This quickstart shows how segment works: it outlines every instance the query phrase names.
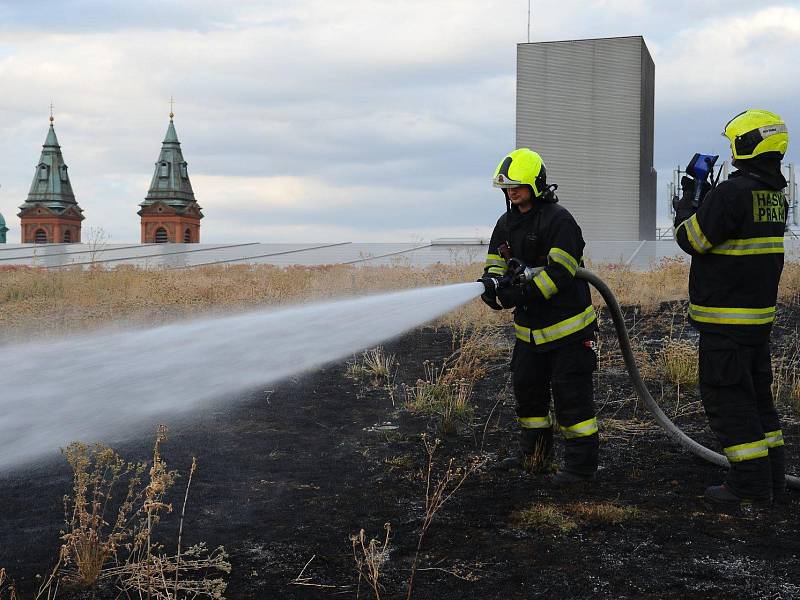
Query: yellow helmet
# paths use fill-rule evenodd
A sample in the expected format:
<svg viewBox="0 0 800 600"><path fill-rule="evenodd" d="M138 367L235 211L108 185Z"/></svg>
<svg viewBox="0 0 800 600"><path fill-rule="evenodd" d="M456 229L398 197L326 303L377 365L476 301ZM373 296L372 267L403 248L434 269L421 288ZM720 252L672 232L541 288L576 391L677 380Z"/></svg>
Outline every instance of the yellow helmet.
<svg viewBox="0 0 800 600"><path fill-rule="evenodd" d="M735 116L725 127L723 135L729 139L732 153L734 159L749 159L768 152L777 152L784 156L788 146L788 130L786 124L777 114L763 110L755 109L750 109Z"/></svg>
<svg viewBox="0 0 800 600"><path fill-rule="evenodd" d="M544 163L540 155L528 148L520 148L507 155L496 168L493 180L493 187L506 188L527 185L531 187L535 197L541 196L546 188L546 171Z"/></svg>

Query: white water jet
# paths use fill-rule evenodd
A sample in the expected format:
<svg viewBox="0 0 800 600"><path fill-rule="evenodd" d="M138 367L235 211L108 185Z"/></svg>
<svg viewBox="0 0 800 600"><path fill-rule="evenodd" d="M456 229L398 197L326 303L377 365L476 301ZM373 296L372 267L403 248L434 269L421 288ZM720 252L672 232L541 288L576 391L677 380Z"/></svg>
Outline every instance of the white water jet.
<svg viewBox="0 0 800 600"><path fill-rule="evenodd" d="M395 337L452 310L478 296L484 289L479 282L425 288L279 310L265 310L233 316L189 321L143 330L103 332L61 340L0 347L0 471L30 459L52 456L69 442L123 437L125 432L165 414L185 411L210 400L307 371Z"/></svg>

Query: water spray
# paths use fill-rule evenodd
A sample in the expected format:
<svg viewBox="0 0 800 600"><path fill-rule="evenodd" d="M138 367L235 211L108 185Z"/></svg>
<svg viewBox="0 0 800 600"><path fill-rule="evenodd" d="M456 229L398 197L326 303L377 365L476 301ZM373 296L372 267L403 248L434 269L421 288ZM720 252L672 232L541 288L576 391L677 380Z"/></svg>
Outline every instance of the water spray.
<svg viewBox="0 0 800 600"><path fill-rule="evenodd" d="M461 283L277 310L264 310L237 315L182 322L145 330L107 331L61 340L0 347L0 370L4 378L0 409L0 471L33 459L57 457L58 449L75 440L117 440L129 435L134 428L154 425L166 416L190 412L210 401L230 398L243 391L313 369L385 341L432 320L479 296L484 290L480 283Z"/></svg>

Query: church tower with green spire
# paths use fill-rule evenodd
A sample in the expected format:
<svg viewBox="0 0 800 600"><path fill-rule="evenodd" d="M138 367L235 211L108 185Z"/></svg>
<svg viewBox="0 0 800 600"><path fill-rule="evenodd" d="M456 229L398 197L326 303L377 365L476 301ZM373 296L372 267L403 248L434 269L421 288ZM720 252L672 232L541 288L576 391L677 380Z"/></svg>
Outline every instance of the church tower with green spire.
<svg viewBox="0 0 800 600"><path fill-rule="evenodd" d="M82 209L77 204L69 179L68 172L53 125L54 118L51 113L49 129L28 195L18 214L21 220L21 243L79 243L81 239L81 223L84 218Z"/></svg>
<svg viewBox="0 0 800 600"><path fill-rule="evenodd" d="M200 236L200 221L203 217L200 207L195 199L188 173L188 166L182 154L181 146L173 122L174 113L170 112L170 120L147 195L138 212L141 218L141 243L198 243Z"/></svg>
<svg viewBox="0 0 800 600"><path fill-rule="evenodd" d="M2 214L0 214L0 244L6 244L6 234L9 230L6 226L5 220Z"/></svg>

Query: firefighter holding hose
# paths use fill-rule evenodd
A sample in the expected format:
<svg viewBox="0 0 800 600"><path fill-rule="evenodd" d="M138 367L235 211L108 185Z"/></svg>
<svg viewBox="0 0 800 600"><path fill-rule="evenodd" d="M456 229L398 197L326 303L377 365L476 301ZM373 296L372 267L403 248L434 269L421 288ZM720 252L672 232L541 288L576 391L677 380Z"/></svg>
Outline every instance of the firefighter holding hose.
<svg viewBox="0 0 800 600"><path fill-rule="evenodd" d="M499 217L491 238L482 281L486 290L481 299L494 309L513 308L516 339L511 364L519 434L519 452L501 463L501 467L537 470L549 464L552 451L554 425L564 436L564 464L552 479L557 486L594 480L598 465L598 429L593 398L593 373L596 369L595 339L596 319L587 282L573 277L581 264L585 244L580 228L570 213L558 203L554 185L547 185L545 166L540 155L526 147L512 152L502 160L495 171L493 186L503 189L507 211ZM550 402L552 392L556 421L551 418Z"/></svg>
<svg viewBox="0 0 800 600"><path fill-rule="evenodd" d="M736 506L744 502L762 503L781 502L785 497L783 433L771 392L772 376L770 346L770 335L776 312L778 286L784 262L784 235L788 206L783 191L787 184L781 170L781 161L788 147L788 129L779 115L763 110L747 110L734 117L726 126L723 134L730 142L733 164L737 169L730 178L706 193L699 205L694 199L696 185L711 188L706 182L683 178L683 198L676 203L675 236L680 247L692 256L689 285L689 320L700 333L699 354L699 373L701 397L711 428L719 439L730 465L724 484L706 488L705 498L715 505Z"/></svg>

